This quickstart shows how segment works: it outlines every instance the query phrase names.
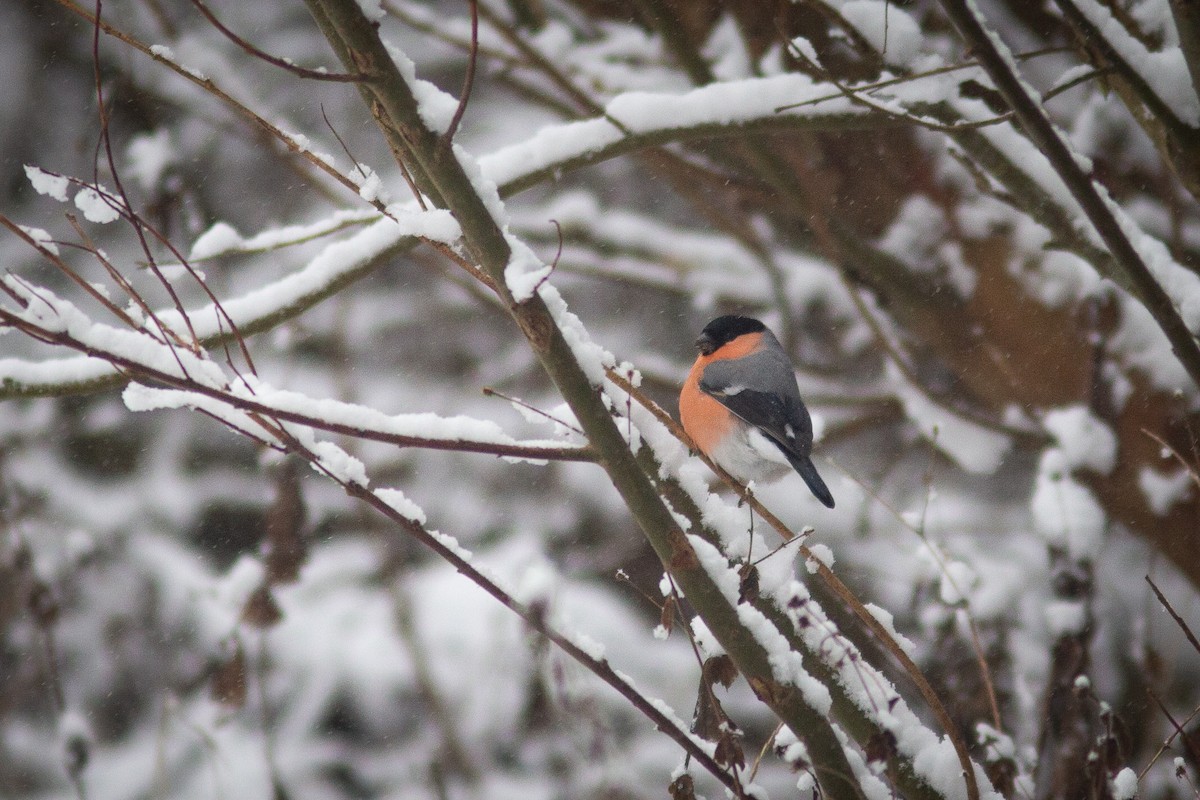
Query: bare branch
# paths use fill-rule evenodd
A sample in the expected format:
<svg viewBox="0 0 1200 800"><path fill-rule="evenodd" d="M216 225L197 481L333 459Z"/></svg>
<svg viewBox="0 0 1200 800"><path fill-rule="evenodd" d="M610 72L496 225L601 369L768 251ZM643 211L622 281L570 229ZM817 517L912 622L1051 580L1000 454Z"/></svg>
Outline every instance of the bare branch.
<svg viewBox="0 0 1200 800"><path fill-rule="evenodd" d="M202 0L192 0L193 4L217 30L249 54L259 59L306 79L335 82L363 82L369 80L370 76L358 73L331 73L321 69L312 69L301 67L288 60L271 55L254 46L236 34L221 22Z"/></svg>

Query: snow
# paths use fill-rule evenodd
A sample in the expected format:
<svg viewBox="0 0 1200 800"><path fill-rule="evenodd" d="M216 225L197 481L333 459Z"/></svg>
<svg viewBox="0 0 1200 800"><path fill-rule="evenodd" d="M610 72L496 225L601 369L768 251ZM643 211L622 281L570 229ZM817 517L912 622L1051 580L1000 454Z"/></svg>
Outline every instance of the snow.
<svg viewBox="0 0 1200 800"><path fill-rule="evenodd" d="M1116 437L1108 425L1095 417L1088 408L1082 405L1078 405L1048 411L1043 418L1043 425L1055 439L1056 445L1062 452L1065 466L1069 469L1087 469L1103 475L1109 474L1115 466L1117 455Z"/></svg>
<svg viewBox="0 0 1200 800"><path fill-rule="evenodd" d="M718 20L702 49L702 54L711 65L711 70L716 80L727 81L747 78L753 75L753 65L737 22L733 15L727 13Z"/></svg>
<svg viewBox="0 0 1200 800"><path fill-rule="evenodd" d="M86 717L85 713L78 709L72 708L63 711L59 718L58 729L60 740L64 748L76 741L86 743L91 742L94 738Z"/></svg>
<svg viewBox="0 0 1200 800"><path fill-rule="evenodd" d="M1012 446L1012 439L1004 434L975 423L932 400L920 389L911 385L898 368L889 363L888 371L893 380L898 398L903 405L907 416L920 430L933 446L947 455L966 471L975 474L989 474L995 472Z"/></svg>
<svg viewBox="0 0 1200 800"><path fill-rule="evenodd" d="M898 259L916 273L931 274L936 270L937 262L931 257L937 246L947 238L948 234L944 211L924 194L915 194L905 200L886 231L876 243L880 249Z"/></svg>
<svg viewBox="0 0 1200 800"><path fill-rule="evenodd" d="M382 5L381 0L356 0L360 9L367 18L377 22L383 19L386 13Z"/></svg>
<svg viewBox="0 0 1200 800"><path fill-rule="evenodd" d="M827 545L820 543L813 543L808 546L810 556L806 562L806 568L810 574L816 574L822 565L826 567L832 568L835 562L834 552Z"/></svg>
<svg viewBox="0 0 1200 800"><path fill-rule="evenodd" d="M126 149L127 171L143 191L152 191L158 186L168 168L174 163L176 156L176 148L172 138L171 131L167 128L161 128L151 133L138 135L132 138Z"/></svg>
<svg viewBox="0 0 1200 800"><path fill-rule="evenodd" d="M1138 485L1152 512L1158 516L1166 516L1174 505L1189 498L1193 491L1196 479L1195 474L1187 469L1181 468L1169 473L1164 473L1145 465L1138 473Z"/></svg>
<svg viewBox="0 0 1200 800"><path fill-rule="evenodd" d="M690 622L693 637L705 659L725 654L725 649L718 641L702 618L698 616L693 616Z"/></svg>
<svg viewBox="0 0 1200 800"><path fill-rule="evenodd" d="M700 125L730 125L747 123L768 116L775 117L775 109L829 96L828 87L799 74L782 75L710 84L683 94L630 92L613 99L606 107L606 114L633 133L647 133L670 128L694 127ZM831 98L816 105L780 112L785 115L809 116L835 113L857 114L849 99Z"/></svg>
<svg viewBox="0 0 1200 800"><path fill-rule="evenodd" d="M1087 625L1088 619L1087 608L1083 602L1075 600L1051 600L1045 606L1044 615L1048 633L1054 638L1077 635L1083 632Z"/></svg>
<svg viewBox="0 0 1200 800"><path fill-rule="evenodd" d="M171 64L183 72L196 80L203 81L208 79L204 73L192 68L184 66L177 59L176 54L172 47L166 45L154 44L149 47L150 54Z"/></svg>
<svg viewBox="0 0 1200 800"><path fill-rule="evenodd" d="M1138 784L1138 777L1136 772L1130 767L1125 767L1118 772L1112 779L1112 792L1114 800L1132 800L1137 796Z"/></svg>
<svg viewBox="0 0 1200 800"><path fill-rule="evenodd" d="M392 44L388 44L387 49L418 104L418 112L427 128L438 135L446 133L459 105L458 99L444 92L431 82L416 77L416 65L406 54ZM359 0L374 5L378 5L378 0ZM384 14L381 9L378 14Z"/></svg>
<svg viewBox="0 0 1200 800"><path fill-rule="evenodd" d="M839 95L830 96L830 88L798 73L714 84L682 93L648 92L629 92L611 100L605 110L605 117L544 127L522 141L497 150L478 159L484 174L499 185L514 183L523 176L597 155L625 139L625 131L641 134L663 133L698 126L726 126L778 120L781 115L798 119L834 116L859 116L867 112ZM777 112L778 107L820 99L814 104Z"/></svg>
<svg viewBox="0 0 1200 800"><path fill-rule="evenodd" d="M103 224L112 222L120 218L119 208L119 201L105 190L103 195L94 188L90 187L84 187L75 195L74 203L83 213L86 219L95 223Z"/></svg>
<svg viewBox="0 0 1200 800"><path fill-rule="evenodd" d="M891 638L901 649L904 653L913 659L916 655L916 643L899 633L895 626L895 620L893 614L885 609L873 603L864 603L865 609L880 623Z"/></svg>
<svg viewBox="0 0 1200 800"><path fill-rule="evenodd" d="M920 52L922 45L922 35L919 27L911 15L889 0L851 0L842 4L839 11L843 19L853 27L884 59L887 64L899 66L909 65Z"/></svg>
<svg viewBox="0 0 1200 800"><path fill-rule="evenodd" d="M1103 4L1094 0L1069 0L1072 4L1097 30L1126 64L1130 66L1168 108L1185 124L1193 128L1200 128L1200 98L1192 82L1182 49L1176 46L1157 52L1151 52L1122 25Z"/></svg>
<svg viewBox="0 0 1200 800"><path fill-rule="evenodd" d="M344 484L356 484L365 487L369 482L365 471L365 467L362 461L354 457L338 446L329 441L320 441L314 443L312 447L317 457L317 464L334 479Z"/></svg>
<svg viewBox="0 0 1200 800"><path fill-rule="evenodd" d="M537 289L551 274L552 266L543 263L539 257L522 241L511 235L507 237L511 252L509 261L504 271L506 285L517 303L524 302L532 298Z"/></svg>
<svg viewBox="0 0 1200 800"><path fill-rule="evenodd" d="M540 290L540 295L584 373L594 386L601 386L604 382L606 368L615 365L616 361L612 354L593 341L578 317L567 309L567 305L555 287L549 284L543 284Z"/></svg>
<svg viewBox="0 0 1200 800"><path fill-rule="evenodd" d="M1102 283L1094 268L1075 254L1060 250L1050 250L1044 253L1038 272L1031 275L1025 271L1019 271L1020 276L1033 295L1050 308L1060 308L1084 298L1098 294Z"/></svg>
<svg viewBox="0 0 1200 800"><path fill-rule="evenodd" d="M376 496L383 500L389 507L403 517L412 521L418 525L424 526L426 522L425 512L415 503L405 496L402 490L393 488L378 488L374 490Z"/></svg>
<svg viewBox="0 0 1200 800"><path fill-rule="evenodd" d="M510 436L495 422L461 415L446 417L431 412L391 415L367 406L326 398L314 398L295 391L278 389L260 380L248 380L246 384L232 386L233 394L272 410L297 414L332 425L341 426L363 431L406 437L428 442L440 441L484 444L562 447L559 441L523 441Z"/></svg>
<svg viewBox="0 0 1200 800"><path fill-rule="evenodd" d="M34 361L10 357L0 358L0 385L7 383L32 389L76 384L85 385L111 375L113 371L111 365L106 361L88 356L57 358Z"/></svg>
<svg viewBox="0 0 1200 800"><path fill-rule="evenodd" d="M605 661L606 650L603 644L582 633L575 633L571 638L572 643L578 647L587 655L595 661Z"/></svg>
<svg viewBox="0 0 1200 800"><path fill-rule="evenodd" d="M808 39L802 36L798 36L791 39L791 44L806 60L817 68L821 68L821 63L814 47Z"/></svg>
<svg viewBox="0 0 1200 800"><path fill-rule="evenodd" d="M419 236L443 241L451 232L457 234L458 228L449 212L441 211L418 212L397 210L391 217L383 218L344 241L331 243L299 270L244 294L224 301L223 308L239 326L245 327L297 304L316 294L321 294L327 287L353 273L400 244L405 236ZM220 314L210 305L189 314L199 336L206 337L215 335L226 327ZM181 321L173 310L163 310L159 315L174 325Z"/></svg>
<svg viewBox="0 0 1200 800"><path fill-rule="evenodd" d="M944 565L943 571L939 583L939 594L941 602L948 606L958 605L965 602L969 596L971 591L979 581L979 577L971 566L961 561L950 561Z"/></svg>
<svg viewBox="0 0 1200 800"><path fill-rule="evenodd" d="M1107 524L1107 516L1090 491L1068 475L1060 452L1052 449L1043 454L1039 467L1033 496L1030 502L1035 531L1050 545L1065 549L1074 560L1090 560L1096 557L1100 549Z"/></svg>
<svg viewBox="0 0 1200 800"><path fill-rule="evenodd" d="M49 233L43 229L21 225L18 225L19 229L33 240L37 246L56 256L60 255L58 247Z"/></svg>
<svg viewBox="0 0 1200 800"><path fill-rule="evenodd" d="M237 249L243 246L244 239L232 226L224 222L216 222L193 242L189 257L193 260L202 260Z"/></svg>
<svg viewBox="0 0 1200 800"><path fill-rule="evenodd" d="M67 201L67 193L70 183L69 179L64 176L52 174L32 165L25 165L24 168L26 176L34 190L40 194L62 202Z"/></svg>

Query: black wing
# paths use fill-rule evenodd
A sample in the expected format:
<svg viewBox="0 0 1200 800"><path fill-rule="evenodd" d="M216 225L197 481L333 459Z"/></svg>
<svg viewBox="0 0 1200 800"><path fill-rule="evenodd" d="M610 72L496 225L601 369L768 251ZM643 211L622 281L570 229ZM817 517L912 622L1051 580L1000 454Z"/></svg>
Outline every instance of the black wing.
<svg viewBox="0 0 1200 800"><path fill-rule="evenodd" d="M820 502L831 509L835 506L834 499L810 458L812 439L811 419L802 401L789 365L786 372L768 370L757 372L744 363L715 362L707 367L699 382L700 389L723 405L739 418L763 432L780 450ZM787 376L788 380L778 379L777 385L770 389L752 388L736 382L740 376L762 375Z"/></svg>
<svg viewBox="0 0 1200 800"><path fill-rule="evenodd" d="M700 389L715 399L744 421L762 431L790 455L806 456L811 452L812 436L811 419L800 397L794 374L784 355L766 351L735 361L717 361L707 366L699 382Z"/></svg>
<svg viewBox="0 0 1200 800"><path fill-rule="evenodd" d="M716 387L708 385L701 379L700 388L730 410L733 414L763 432L786 452L799 455L807 455L811 448L811 423L806 417L800 420L788 402L775 393L768 393L742 387Z"/></svg>

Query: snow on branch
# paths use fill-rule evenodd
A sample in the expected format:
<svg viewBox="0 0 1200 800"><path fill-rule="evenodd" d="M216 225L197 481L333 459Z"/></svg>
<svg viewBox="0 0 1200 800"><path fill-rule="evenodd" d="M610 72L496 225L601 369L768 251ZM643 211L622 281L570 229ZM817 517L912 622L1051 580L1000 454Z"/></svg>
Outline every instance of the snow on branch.
<svg viewBox="0 0 1200 800"><path fill-rule="evenodd" d="M226 420L233 427L244 432L254 427L252 414L349 436L409 447L487 453L522 460L592 460L588 448L543 441L520 441L506 434L493 422L465 417L443 417L431 413L388 415L364 406L328 399L313 399L295 392L275 389L249 376L232 382L219 365L184 348L166 344L141 331L124 330L92 321L72 304L42 287L36 287L10 275L3 279L3 287L22 306L14 310L0 308L0 323L16 328L37 339L86 353L87 357L75 362L87 369L100 362L136 379L174 387L164 391L142 386L125 396L134 411L168 407L195 407ZM238 413L229 418L218 405L222 404Z"/></svg>
<svg viewBox="0 0 1200 800"><path fill-rule="evenodd" d="M983 66L1012 107L1030 137L1050 162L1112 254L1116 264L1132 283L1140 299L1170 341L1174 355L1185 368L1193 384L1200 385L1200 348L1175 303L1185 304L1189 312L1200 307L1191 296L1200 292L1194 281L1188 296L1173 298L1156 275L1143 248L1149 237L1132 239L1119 210L1104 187L1089 176L1087 160L1074 150L1066 138L1050 120L1040 102L1040 96L1021 76L1009 48L987 24L970 0L942 0L942 5L963 37L975 51ZM1174 281L1174 275L1164 275L1160 274L1170 286Z"/></svg>
<svg viewBox="0 0 1200 800"><path fill-rule="evenodd" d="M840 96L831 96L829 87L799 74L741 81L722 91L698 90L682 95L635 93L613 100L608 111L627 116L631 131L623 131L607 118L547 127L527 141L505 147L479 159L483 179L494 182L503 196L515 193L568 170L670 141L738 134L747 128L796 129L864 124L868 114ZM418 211L394 205L387 208L390 218L381 219L346 240L330 245L298 271L243 295L222 301L222 306L245 336L263 332L299 314L375 268L387 258L417 242L416 237L450 244L460 234L449 212L438 210ZM81 360L35 362L0 360L0 397L52 395L111 385L120 378L111 372L106 376ZM204 245L200 256L264 247L302 232L289 230L243 239L237 235ZM216 346L229 335L217 308L210 306L187 313L203 345ZM347 212L337 212L330 220L308 226L316 234L346 221ZM819 97L821 102L783 113L775 113L781 103ZM656 116L654 110L669 101L679 117ZM173 325L181 322L177 311L164 310L161 317Z"/></svg>
<svg viewBox="0 0 1200 800"><path fill-rule="evenodd" d="M651 461L647 469L663 477L664 494L678 513L686 517L710 553L705 562L716 580L737 596L750 568L757 577L755 594L747 600L753 611L739 604L742 617L773 651L779 670L789 669L798 687L815 679L832 697L811 686L825 702L833 701L837 718L861 737L864 724L879 737L895 736L896 749L890 753L902 781L917 779L904 787L915 796L931 791L943 797L996 797L983 770L972 761L952 719L908 652L909 644L895 635L894 627L881 621L879 612L864 604L837 576L815 546L811 549L773 514L747 489L702 455L703 461L786 541L781 548L794 546L827 590L826 601L840 604L856 618L857 625L842 631L826 613L813 590L797 579L791 560L773 555L747 566L747 554L768 550L761 538L746 535L744 513L711 492L684 445L685 435L668 415L639 392L634 383L610 369L608 388L616 408L624 408L628 397L636 399L629 411L641 438L650 445L640 457ZM946 732L941 736L926 726L905 702L888 678L864 659L855 638L864 636L884 645L901 664ZM805 653L804 668L790 662L793 653Z"/></svg>
<svg viewBox="0 0 1200 800"><path fill-rule="evenodd" d="M1161 119L1175 125L1190 128L1194 136L1200 128L1200 88L1193 85L1183 50L1179 47L1168 46L1157 52L1152 51L1128 31L1106 6L1096 0L1057 0L1058 4L1077 26L1084 28L1090 45L1104 50L1106 57L1120 65L1121 71L1134 85L1151 110Z"/></svg>

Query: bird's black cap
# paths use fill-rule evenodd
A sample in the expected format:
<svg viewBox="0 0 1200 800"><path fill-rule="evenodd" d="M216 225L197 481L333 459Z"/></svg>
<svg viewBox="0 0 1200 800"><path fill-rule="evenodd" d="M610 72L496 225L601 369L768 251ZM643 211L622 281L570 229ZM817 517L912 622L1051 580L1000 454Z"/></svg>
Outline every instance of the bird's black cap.
<svg viewBox="0 0 1200 800"><path fill-rule="evenodd" d="M714 319L705 326L700 336L695 343L702 354L708 355L714 352L722 346L745 334L761 332L767 328L761 321L754 318L737 315L726 315Z"/></svg>

